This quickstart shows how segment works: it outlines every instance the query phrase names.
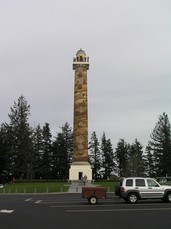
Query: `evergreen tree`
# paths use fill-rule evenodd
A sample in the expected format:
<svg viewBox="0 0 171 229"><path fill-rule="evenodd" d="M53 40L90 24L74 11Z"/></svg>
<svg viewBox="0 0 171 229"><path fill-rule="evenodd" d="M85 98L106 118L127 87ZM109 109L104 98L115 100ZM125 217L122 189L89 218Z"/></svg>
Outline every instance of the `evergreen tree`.
<svg viewBox="0 0 171 229"><path fill-rule="evenodd" d="M63 137L65 142L65 147L67 156L67 160L69 164L72 162L73 154L73 133L72 129L68 123L66 122L61 128Z"/></svg>
<svg viewBox="0 0 171 229"><path fill-rule="evenodd" d="M53 177L59 179L66 179L68 178L69 164L67 159L67 155L66 151L67 151L64 138L62 133L58 133L56 139L53 144L53 168L52 173L53 171Z"/></svg>
<svg viewBox="0 0 171 229"><path fill-rule="evenodd" d="M7 126L8 132L11 145L10 154L11 152L11 159L13 160L12 164L13 170L13 176L16 176L16 178L23 179L25 178L30 179L33 177L33 155L32 134L32 130L29 125L28 119L30 115L30 105L28 105L26 100L24 96L22 95L18 98L18 102L14 102L14 106L12 107L11 108L11 113L8 115L10 119L10 123L5 125Z"/></svg>
<svg viewBox="0 0 171 229"><path fill-rule="evenodd" d="M150 142L149 140L149 145L151 152L154 157L154 162L156 169L156 175L158 176L162 176L171 175L171 128L168 116L166 113L163 113L163 114L159 116L158 122L157 122L155 127L151 135L150 134L151 140Z"/></svg>
<svg viewBox="0 0 171 229"><path fill-rule="evenodd" d="M144 169L145 171L144 167L145 163L144 165L143 147L137 139L135 139L135 142L130 146L129 159L129 172L128 170L129 176L144 176Z"/></svg>
<svg viewBox="0 0 171 229"><path fill-rule="evenodd" d="M2 144L0 148L1 148L2 155L4 162L5 168L3 165L2 169L5 171L6 181L10 181L11 180L14 173L14 168L15 166L14 161L15 153L14 155L13 139L13 135L11 130L12 128L7 124L5 123L1 125L1 142Z"/></svg>
<svg viewBox="0 0 171 229"><path fill-rule="evenodd" d="M6 163L6 160L4 146L4 141L1 129L0 130L0 166L1 164L0 169L0 174L3 174L4 171L6 166L5 167ZM1 180L1 176L0 179L0 183L2 183Z"/></svg>
<svg viewBox="0 0 171 229"><path fill-rule="evenodd" d="M151 177L155 177L156 175L155 159L153 154L151 150L151 148L149 145L146 147L146 151L145 154L146 152L145 159L145 171L147 176Z"/></svg>
<svg viewBox="0 0 171 229"><path fill-rule="evenodd" d="M50 130L49 123L45 123L44 127L43 125L42 136L43 140L42 155L42 178L45 179L49 179L51 177L52 167L52 135Z"/></svg>
<svg viewBox="0 0 171 229"><path fill-rule="evenodd" d="M42 178L42 174L43 170L42 172L43 164L43 131L40 126L39 124L34 131L33 137L34 149L34 174L35 172L34 177L35 179L39 179Z"/></svg>
<svg viewBox="0 0 171 229"><path fill-rule="evenodd" d="M129 165L128 167L129 159L129 148L130 148L129 144L128 144L123 140L125 139L122 139L118 142L117 147L115 153L117 163L118 167L118 175L121 177L127 176L128 175L128 171Z"/></svg>
<svg viewBox="0 0 171 229"><path fill-rule="evenodd" d="M2 124L0 128L0 183L6 183L4 182L9 181L10 169L9 169L11 165L10 162L9 152L8 147L9 147L8 142L6 130L5 125Z"/></svg>
<svg viewBox="0 0 171 229"><path fill-rule="evenodd" d="M54 142L53 143L53 171L52 169L53 174L53 178L62 179L68 179L69 177L69 172L70 164L72 160L73 148L73 135L72 130L68 123L64 123L66 124L61 127L62 132L58 133L56 138Z"/></svg>
<svg viewBox="0 0 171 229"><path fill-rule="evenodd" d="M101 144L102 160L102 162L104 170L104 175L103 173L104 179L109 179L111 174L114 170L115 165L114 160L114 155L111 142L109 138L107 141L105 134L104 132L102 137Z"/></svg>
<svg viewBox="0 0 171 229"><path fill-rule="evenodd" d="M99 172L101 167L101 162L102 164L101 159L102 161L101 157L100 150L99 146L100 144L96 135L95 131L94 131L91 136L91 138L89 144L89 149L90 151L89 156L89 160L92 167L93 180L94 179L100 178L100 176Z"/></svg>

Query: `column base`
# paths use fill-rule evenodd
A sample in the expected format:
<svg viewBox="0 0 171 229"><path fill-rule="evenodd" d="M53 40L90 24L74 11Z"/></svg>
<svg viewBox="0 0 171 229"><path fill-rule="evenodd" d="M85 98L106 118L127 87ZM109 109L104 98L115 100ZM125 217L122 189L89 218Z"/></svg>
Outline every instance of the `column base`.
<svg viewBox="0 0 171 229"><path fill-rule="evenodd" d="M87 178L87 181L92 181L92 170L91 165L87 162L82 161L78 162L73 162L70 167L69 174L69 180L72 181L81 180L86 174Z"/></svg>

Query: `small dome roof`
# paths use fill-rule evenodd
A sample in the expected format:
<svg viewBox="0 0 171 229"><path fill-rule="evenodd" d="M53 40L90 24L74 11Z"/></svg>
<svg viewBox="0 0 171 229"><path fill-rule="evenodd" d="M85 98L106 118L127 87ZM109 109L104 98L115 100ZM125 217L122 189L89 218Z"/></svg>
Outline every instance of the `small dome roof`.
<svg viewBox="0 0 171 229"><path fill-rule="evenodd" d="M86 54L84 50L81 49L77 51L76 55L82 55L86 56Z"/></svg>

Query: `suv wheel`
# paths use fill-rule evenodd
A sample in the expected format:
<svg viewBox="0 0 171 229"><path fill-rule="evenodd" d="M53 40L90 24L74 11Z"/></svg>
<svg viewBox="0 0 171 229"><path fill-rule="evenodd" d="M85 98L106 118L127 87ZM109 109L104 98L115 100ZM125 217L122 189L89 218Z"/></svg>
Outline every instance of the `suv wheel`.
<svg viewBox="0 0 171 229"><path fill-rule="evenodd" d="M138 200L138 195L135 193L130 193L128 196L128 202L134 204L132 203L136 203Z"/></svg>
<svg viewBox="0 0 171 229"><path fill-rule="evenodd" d="M168 192L166 196L166 200L167 202L171 202L171 192Z"/></svg>

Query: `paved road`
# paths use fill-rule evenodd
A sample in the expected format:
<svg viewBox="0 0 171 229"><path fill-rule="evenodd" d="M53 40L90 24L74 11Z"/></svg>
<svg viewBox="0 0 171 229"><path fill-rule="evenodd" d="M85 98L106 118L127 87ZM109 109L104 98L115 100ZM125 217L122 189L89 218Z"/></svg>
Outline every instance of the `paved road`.
<svg viewBox="0 0 171 229"><path fill-rule="evenodd" d="M64 194L47 195L0 195L0 229L54 229L58 228L67 229L71 228L72 229L102 229L106 228L123 229L127 228L130 229L170 229L171 225L170 217L171 213L171 204L163 203L160 201L142 201L132 205L128 204L121 200L115 198L113 193L107 193L107 199L98 201L100 202L96 205L90 205L86 199L82 199L80 193L68 193ZM13 212L8 212L9 210L13 210Z"/></svg>

